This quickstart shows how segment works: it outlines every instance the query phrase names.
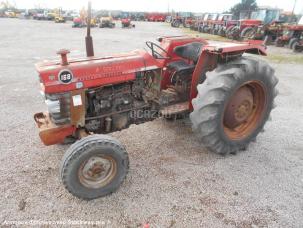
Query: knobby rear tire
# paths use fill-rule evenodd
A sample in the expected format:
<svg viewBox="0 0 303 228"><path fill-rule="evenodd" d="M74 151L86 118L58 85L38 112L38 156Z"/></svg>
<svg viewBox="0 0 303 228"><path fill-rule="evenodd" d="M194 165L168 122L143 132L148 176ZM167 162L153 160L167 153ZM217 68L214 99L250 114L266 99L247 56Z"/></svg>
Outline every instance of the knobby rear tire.
<svg viewBox="0 0 303 228"><path fill-rule="evenodd" d="M198 95L192 102L194 111L190 115L191 122L194 130L200 138L202 143L210 150L219 154L225 154L234 153L246 149L250 142L255 140L258 134L263 131L264 126L268 119L273 108L275 107L274 100L278 93L276 87L278 80L274 75L274 70L268 64L263 61L250 58L241 57L241 59L225 64L221 64L213 71L207 73L207 77L205 81L197 87L198 91ZM264 85L266 92L266 103L262 118L256 125L253 132L240 140L235 140L228 137L224 130L223 121L224 110L227 105L229 100L237 89L242 85L251 81L257 81Z"/></svg>

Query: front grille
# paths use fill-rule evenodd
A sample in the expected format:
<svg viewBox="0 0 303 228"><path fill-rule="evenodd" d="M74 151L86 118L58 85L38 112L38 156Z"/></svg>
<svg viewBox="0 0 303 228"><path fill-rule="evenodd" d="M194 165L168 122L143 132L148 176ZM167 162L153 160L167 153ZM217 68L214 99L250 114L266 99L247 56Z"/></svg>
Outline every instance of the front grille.
<svg viewBox="0 0 303 228"><path fill-rule="evenodd" d="M54 124L61 125L70 123L70 94L68 93L59 93L57 94L46 94L45 97L46 98L45 103L47 104L49 113L51 119Z"/></svg>

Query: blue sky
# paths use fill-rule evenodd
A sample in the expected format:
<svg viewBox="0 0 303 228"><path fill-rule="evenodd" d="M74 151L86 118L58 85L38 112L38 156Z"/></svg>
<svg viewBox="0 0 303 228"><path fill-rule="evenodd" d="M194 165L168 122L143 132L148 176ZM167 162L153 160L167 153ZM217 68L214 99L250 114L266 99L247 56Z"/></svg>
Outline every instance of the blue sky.
<svg viewBox="0 0 303 228"><path fill-rule="evenodd" d="M136 11L167 11L168 6L176 11L206 12L221 12L228 9L232 6L241 0L213 0L209 1L201 0L156 0L114 0L110 1L106 0L92 0L93 8L98 9L111 9L115 10ZM61 7L65 9L79 9L87 5L87 0L10 0L10 2L15 2L18 8L32 8L39 5L42 7L46 7L53 8ZM257 0L258 5L263 6L268 6L277 7L289 11L291 11L294 5L295 0ZM303 0L297 0L297 6L295 10L296 13L303 13Z"/></svg>

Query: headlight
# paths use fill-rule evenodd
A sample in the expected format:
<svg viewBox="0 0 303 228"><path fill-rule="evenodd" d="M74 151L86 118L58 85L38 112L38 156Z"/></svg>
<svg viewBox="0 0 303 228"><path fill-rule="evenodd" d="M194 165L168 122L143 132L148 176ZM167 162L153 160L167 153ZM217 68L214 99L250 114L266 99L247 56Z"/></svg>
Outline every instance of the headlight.
<svg viewBox="0 0 303 228"><path fill-rule="evenodd" d="M60 113L60 104L59 100L52 101L50 100L45 100L45 102L48 107L48 109L49 113L53 114L54 113Z"/></svg>

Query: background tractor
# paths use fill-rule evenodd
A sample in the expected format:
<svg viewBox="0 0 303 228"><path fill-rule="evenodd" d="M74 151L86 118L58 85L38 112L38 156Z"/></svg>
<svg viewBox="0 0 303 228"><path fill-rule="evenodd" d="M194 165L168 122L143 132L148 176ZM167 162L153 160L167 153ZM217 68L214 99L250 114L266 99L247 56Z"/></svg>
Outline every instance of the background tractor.
<svg viewBox="0 0 303 228"><path fill-rule="evenodd" d="M131 23L131 19L127 17L121 19L121 24L122 28L134 28L135 26L136 25Z"/></svg>
<svg viewBox="0 0 303 228"><path fill-rule="evenodd" d="M242 55L246 53L266 55L264 46L256 43L210 44L201 38L186 36L164 37L159 38L157 43L149 41L145 43L149 51L139 50L109 57L95 57L89 23L88 22L86 41L87 58L75 59L68 59L69 50L61 50L57 53L62 57L60 61L44 61L36 65L48 111L35 114L34 119L40 131L39 135L45 146L74 141L64 156L60 168L60 176L64 185L69 192L80 198L88 200L107 195L117 190L125 178L129 168L129 159L125 147L116 139L106 134L127 128L132 124L138 124L153 120L161 116L165 118L189 117L194 130L201 141L209 150L223 155L245 150L264 128L274 106L274 100L277 94L276 86L278 82L273 69L265 61ZM89 12L88 21L91 17Z"/></svg>
<svg viewBox="0 0 303 228"><path fill-rule="evenodd" d="M261 25L262 25L262 21L260 20L248 19L244 19L239 21L238 21L237 25L231 26L227 32L226 30L226 37L230 38L228 39L238 40L246 36L246 35L252 28L256 28Z"/></svg>
<svg viewBox="0 0 303 228"><path fill-rule="evenodd" d="M66 19L63 15L62 8L59 8L56 15L54 21L55 19L55 23L65 23L66 21Z"/></svg>
<svg viewBox="0 0 303 228"><path fill-rule="evenodd" d="M265 40L265 45L269 45L273 43L277 40L277 38L282 36L285 29L291 24L295 22L296 18L292 13L282 12L278 9L273 9L267 10L263 10L255 12L254 11L255 15L259 15L259 18L263 18L263 24L258 26L250 27L252 28L247 28L242 32L241 36L242 39L261 40ZM260 13L257 12L261 12L261 17L260 14Z"/></svg>
<svg viewBox="0 0 303 228"><path fill-rule="evenodd" d="M236 20L225 20L227 21L223 21L223 25L220 26L218 31L218 35L225 37L226 37L226 33L227 35L230 31L230 30L234 28L234 26L237 26L239 22Z"/></svg>
<svg viewBox="0 0 303 228"><path fill-rule="evenodd" d="M282 36L278 37L275 42L275 45L278 47L282 47L286 45L290 48L295 52L301 52L302 50L303 29L303 25L289 25L285 27L285 28Z"/></svg>
<svg viewBox="0 0 303 228"><path fill-rule="evenodd" d="M258 39L263 40L267 35L268 37L268 41L270 41L274 40L282 33L283 29L283 21L279 20L281 14L281 10L280 9L272 8L259 8L259 9L253 12L252 11L251 18L253 20L258 20L261 22L259 23L253 24L250 26L246 26L244 29L240 30L240 38L243 39Z"/></svg>
<svg viewBox="0 0 303 228"><path fill-rule="evenodd" d="M279 20L279 18L281 10L280 9L272 8L259 8L259 9L253 12L252 13L250 19L244 19L239 21L238 24L230 28L226 33L226 34L228 38L237 40L240 39L258 39L263 38L265 33L272 34L274 37L274 31L280 32L279 28L277 25L272 23Z"/></svg>
<svg viewBox="0 0 303 228"><path fill-rule="evenodd" d="M198 31L204 33L208 33L210 30L210 22L216 20L218 18L218 14L205 14L203 20L201 20L199 25L198 27Z"/></svg>
<svg viewBox="0 0 303 228"><path fill-rule="evenodd" d="M185 28L189 28L193 22L193 18L194 18L192 13L186 12L178 12L180 13L176 13L173 17L172 15L171 22L171 26L173 27L177 27L177 28L181 26L181 25Z"/></svg>
<svg viewBox="0 0 303 228"><path fill-rule="evenodd" d="M146 13L145 17L147 21L154 22L165 22L167 15L168 14L162 13Z"/></svg>
<svg viewBox="0 0 303 228"><path fill-rule="evenodd" d="M204 18L204 14L200 14L202 13L198 14L194 14L191 25L190 24L190 29L196 31L198 31L198 26L199 28L200 23L203 19Z"/></svg>
<svg viewBox="0 0 303 228"><path fill-rule="evenodd" d="M86 27L86 24L85 19L79 18L81 17L77 17L73 19L73 22L72 27L75 28L79 28Z"/></svg>
<svg viewBox="0 0 303 228"><path fill-rule="evenodd" d="M56 16L55 19L55 23L65 23L66 21L66 20L63 16L59 15L61 16Z"/></svg>
<svg viewBox="0 0 303 228"><path fill-rule="evenodd" d="M77 17L73 18L73 23L72 27L75 28L79 28L86 27L87 13L86 9L84 8L82 8L80 12L80 13L79 17Z"/></svg>
<svg viewBox="0 0 303 228"><path fill-rule="evenodd" d="M115 22L114 24L113 17L109 14L105 15L102 15L102 18L101 16L100 21L99 28L114 28L115 26Z"/></svg>
<svg viewBox="0 0 303 228"><path fill-rule="evenodd" d="M121 23L121 27L124 28L134 28L135 26L136 25L132 24L131 14L126 12L123 12L120 16Z"/></svg>
<svg viewBox="0 0 303 228"><path fill-rule="evenodd" d="M223 35L224 27L227 22L232 20L232 14L206 14L204 20L201 22L200 27L200 32L209 33L215 35Z"/></svg>
<svg viewBox="0 0 303 228"><path fill-rule="evenodd" d="M225 24L229 24L227 23L232 20L233 15L231 14L221 14L216 18L218 19L210 21L209 25L210 29L209 32L210 33L214 35L219 35L223 36L224 34L224 28Z"/></svg>

